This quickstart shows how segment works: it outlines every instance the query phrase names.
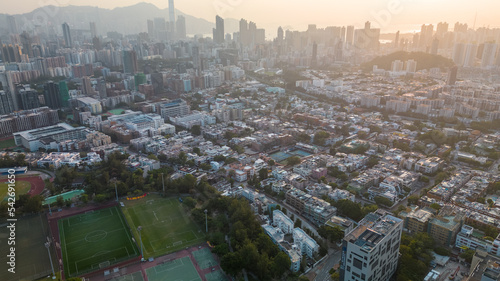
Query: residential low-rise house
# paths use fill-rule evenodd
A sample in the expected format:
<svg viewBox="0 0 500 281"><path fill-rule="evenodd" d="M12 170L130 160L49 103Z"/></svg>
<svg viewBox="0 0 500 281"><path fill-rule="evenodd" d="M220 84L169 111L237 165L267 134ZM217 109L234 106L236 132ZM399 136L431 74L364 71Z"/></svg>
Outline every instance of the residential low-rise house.
<svg viewBox="0 0 500 281"><path fill-rule="evenodd" d="M336 201L340 200L347 199L351 201L355 202L355 195L350 192L347 190L340 189L336 188L337 189L332 190L328 195L329 198Z"/></svg>
<svg viewBox="0 0 500 281"><path fill-rule="evenodd" d="M436 172L443 167L444 163L444 160L443 160L438 157L432 157L428 158L422 159L415 163L415 171L427 174L431 174Z"/></svg>
<svg viewBox="0 0 500 281"><path fill-rule="evenodd" d="M319 247L318 243L300 228L295 228L293 231L293 236L294 244L296 244L300 250L303 255L307 255L308 257L313 258L314 254L318 252L319 251Z"/></svg>
<svg viewBox="0 0 500 281"><path fill-rule="evenodd" d="M292 234L294 227L294 222L280 210L274 210L272 215L273 217L273 225L279 228L286 234Z"/></svg>
<svg viewBox="0 0 500 281"><path fill-rule="evenodd" d="M456 237L460 230L462 225L462 219L463 219L461 215L456 215L454 216L437 216L429 220L428 227L428 234L434 239L435 243L445 246L454 245Z"/></svg>
<svg viewBox="0 0 500 281"><path fill-rule="evenodd" d="M343 231L344 233L344 237L350 232L353 230L356 225L354 222L347 218L343 218L338 216L334 216L325 224L328 226L333 227L337 227Z"/></svg>
<svg viewBox="0 0 500 281"><path fill-rule="evenodd" d="M336 214L336 208L332 206L327 202L323 200L306 193L305 192L295 188L291 188L286 194L286 202L293 207L304 216L314 223L319 226L324 225L330 218Z"/></svg>

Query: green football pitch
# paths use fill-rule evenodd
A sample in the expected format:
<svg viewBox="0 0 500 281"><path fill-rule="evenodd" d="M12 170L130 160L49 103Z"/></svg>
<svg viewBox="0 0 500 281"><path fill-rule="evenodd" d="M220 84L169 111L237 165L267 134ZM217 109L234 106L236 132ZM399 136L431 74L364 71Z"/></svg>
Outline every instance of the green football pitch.
<svg viewBox="0 0 500 281"><path fill-rule="evenodd" d="M0 261L3 270L0 270L0 280L5 281L34 280L44 277L52 273L51 267L47 250L44 243L49 235L48 223L46 217L40 213L36 215L20 217L16 223L16 243L15 247L16 261L15 275L7 271L8 266L6 264L9 260L7 255L11 246L7 244L8 232L6 228L0 229L0 252L5 254L0 255ZM52 242L50 249L55 271L59 271L54 249Z"/></svg>
<svg viewBox="0 0 500 281"><path fill-rule="evenodd" d="M138 256L139 252L120 210L116 206L109 208L87 212L82 214L59 220L58 223L61 240L64 268L66 277L75 276L94 271L129 259Z"/></svg>
<svg viewBox="0 0 500 281"><path fill-rule="evenodd" d="M147 197L137 200L133 200L124 202L123 212L132 230L137 241L139 241L139 235L137 228L142 226L141 235L143 244L144 258L156 257L182 249L205 241L205 234L190 218L177 198L163 198L157 195L148 195Z"/></svg>
<svg viewBox="0 0 500 281"><path fill-rule="evenodd" d="M192 262L189 257L182 258L167 262L164 263L151 268L146 269L147 277L149 281L200 281L202 280L196 270Z"/></svg>

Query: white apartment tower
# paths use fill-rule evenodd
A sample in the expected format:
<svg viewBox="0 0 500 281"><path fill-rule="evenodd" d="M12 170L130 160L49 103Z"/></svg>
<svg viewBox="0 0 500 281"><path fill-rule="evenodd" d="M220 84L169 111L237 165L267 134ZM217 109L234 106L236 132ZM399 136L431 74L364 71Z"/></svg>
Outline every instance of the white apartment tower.
<svg viewBox="0 0 500 281"><path fill-rule="evenodd" d="M368 214L360 223L357 227L347 234L342 243L342 252L340 270L340 280L349 281L385 281L389 280L396 270L399 256L399 249L403 224L402 220L382 211Z"/></svg>

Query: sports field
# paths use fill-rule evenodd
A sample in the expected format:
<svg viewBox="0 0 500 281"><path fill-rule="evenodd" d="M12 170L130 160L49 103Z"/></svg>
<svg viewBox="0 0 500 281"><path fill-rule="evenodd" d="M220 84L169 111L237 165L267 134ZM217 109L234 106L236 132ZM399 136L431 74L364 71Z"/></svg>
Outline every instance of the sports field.
<svg viewBox="0 0 500 281"><path fill-rule="evenodd" d="M120 210L116 206L114 207L88 212L67 218L62 219L58 221L59 233L60 233L64 267L66 277L79 275L97 270L129 259L138 256L139 252Z"/></svg>
<svg viewBox="0 0 500 281"><path fill-rule="evenodd" d="M193 255L196 261L200 268L200 269L204 269L217 265L217 263L213 256L211 252L207 247L203 249L192 252Z"/></svg>
<svg viewBox="0 0 500 281"><path fill-rule="evenodd" d="M109 110L108 113L110 113L114 115L121 115L124 110L124 109L119 108L117 109Z"/></svg>
<svg viewBox="0 0 500 281"><path fill-rule="evenodd" d="M196 270L192 262L189 257L182 258L167 262L145 270L149 281L200 281L202 280Z"/></svg>
<svg viewBox="0 0 500 281"><path fill-rule="evenodd" d="M145 258L156 257L182 249L205 241L205 235L190 218L177 198L163 198L157 195L150 195L141 199L128 201L124 202L125 206L123 212L132 230L137 241L139 241L139 234L137 230L138 226L142 227L141 234Z"/></svg>
<svg viewBox="0 0 500 281"><path fill-rule="evenodd" d="M18 217L16 224L16 269L14 274L7 271L7 256L10 247L7 243L8 232L6 228L2 226L2 231L0 231L0 251L3 255L0 255L0 263L2 264L0 272L0 281L34 280L46 276L52 273L51 266L49 260L47 249L44 244L49 236L47 219L42 213L37 215ZM50 249L55 271L59 271L55 251L52 243Z"/></svg>
<svg viewBox="0 0 500 281"><path fill-rule="evenodd" d="M31 185L30 182L24 181L16 181L15 186L15 191L17 200L18 199L20 195L25 194L31 189ZM6 200L7 193L8 191L8 183L3 179L1 179L0 186L0 201L2 200Z"/></svg>
<svg viewBox="0 0 500 281"><path fill-rule="evenodd" d="M134 272L136 273L129 274L115 278L111 279L110 281L144 281L144 279L141 272L139 270L138 272Z"/></svg>
<svg viewBox="0 0 500 281"><path fill-rule="evenodd" d="M16 147L16 144L14 138L10 138L6 139L0 140L0 149L4 149L14 147Z"/></svg>

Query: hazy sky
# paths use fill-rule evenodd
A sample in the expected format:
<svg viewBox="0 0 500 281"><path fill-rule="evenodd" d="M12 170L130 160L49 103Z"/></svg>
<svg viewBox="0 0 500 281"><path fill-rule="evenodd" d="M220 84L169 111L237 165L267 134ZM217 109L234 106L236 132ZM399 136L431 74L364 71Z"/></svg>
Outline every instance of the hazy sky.
<svg viewBox="0 0 500 281"><path fill-rule="evenodd" d="M176 8L188 14L209 20L213 22L216 14L220 15L224 18L243 18L254 21L260 26L290 26L296 29L304 29L308 23L314 23L321 27L332 25L351 25L362 26L365 21L369 20L376 25L381 26L384 32L400 29L408 31L416 28L423 23L431 23L435 24L440 21L446 21L450 23L450 28L457 21L468 23L471 28L477 11L476 27L486 26L500 27L500 0L494 0L334 0L175 0ZM24 13L45 5L88 5L111 9L117 7L128 6L140 2L152 3L160 8L167 8L168 0L32 0L12 1L2 0L0 12L12 14Z"/></svg>

